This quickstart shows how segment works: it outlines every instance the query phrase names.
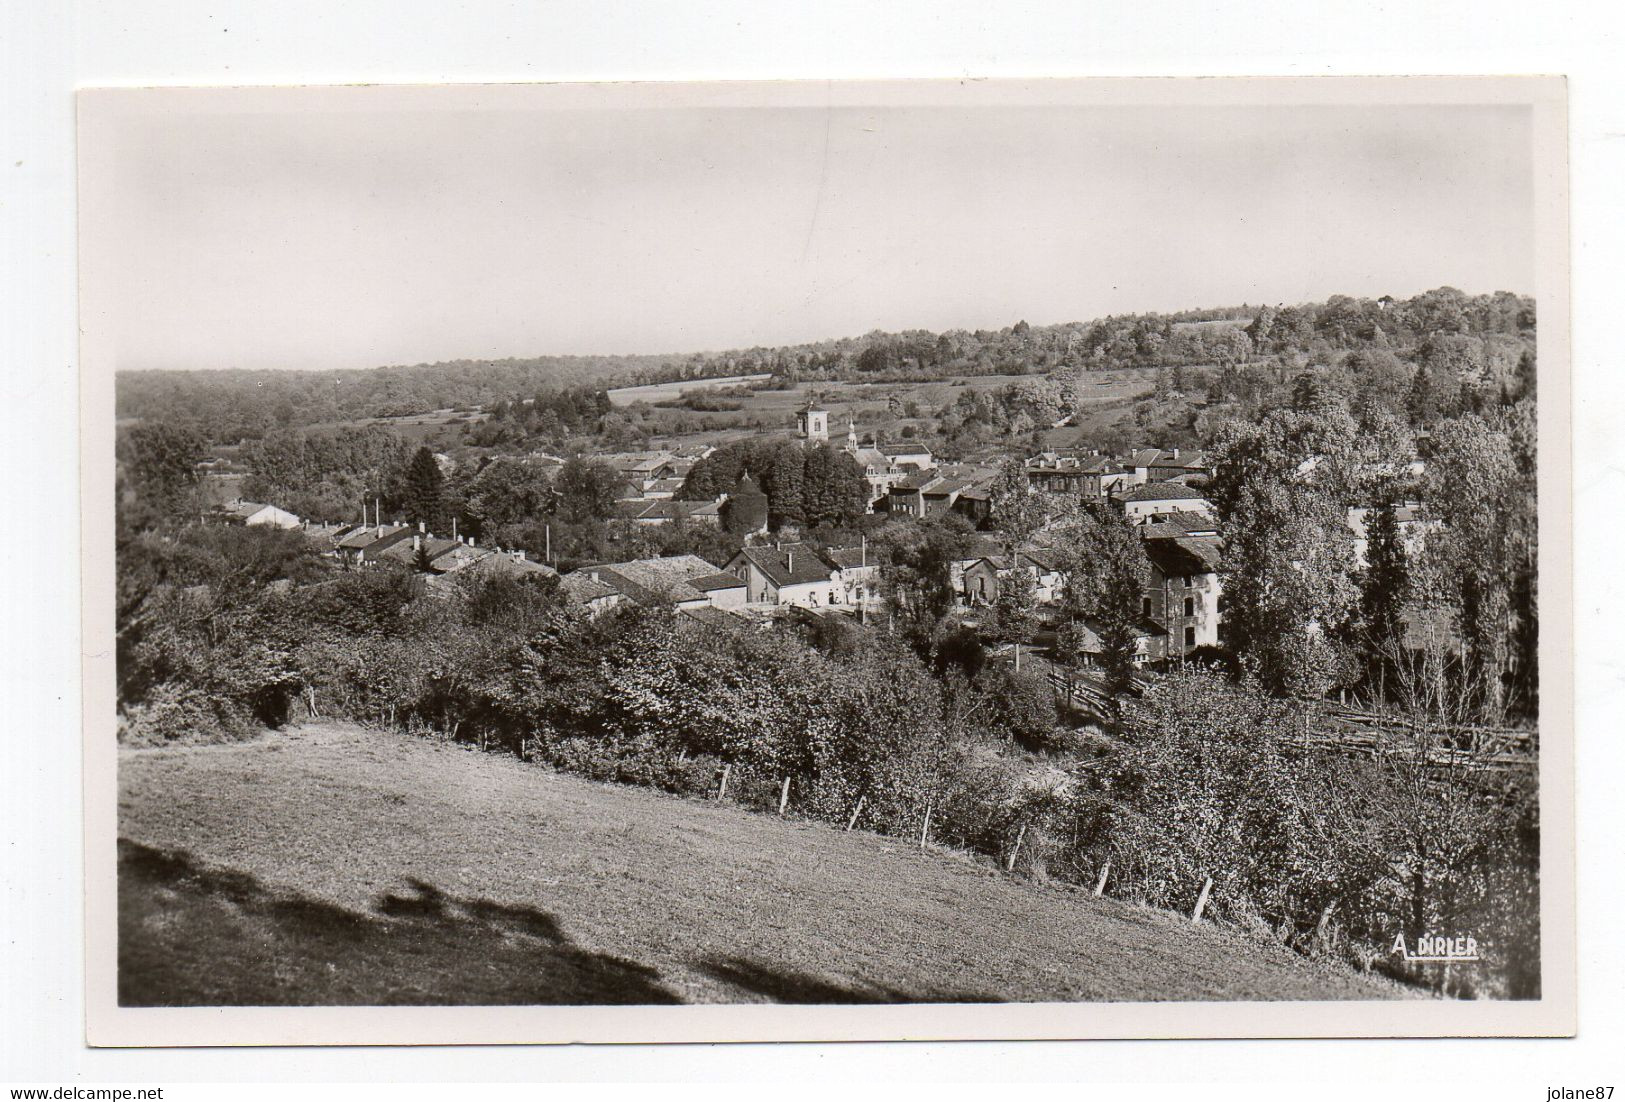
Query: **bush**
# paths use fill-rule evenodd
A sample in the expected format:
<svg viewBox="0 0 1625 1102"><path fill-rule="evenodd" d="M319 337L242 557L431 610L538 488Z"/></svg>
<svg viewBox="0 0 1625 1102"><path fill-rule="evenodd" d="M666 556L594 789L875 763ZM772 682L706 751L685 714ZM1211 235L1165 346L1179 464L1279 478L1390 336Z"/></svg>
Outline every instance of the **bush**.
<svg viewBox="0 0 1625 1102"><path fill-rule="evenodd" d="M1002 664L986 671L978 680L979 688L989 699L990 724L1024 747L1036 750L1051 750L1061 748L1065 732L1058 730L1058 714L1054 690L1046 678L1039 674L1017 672Z"/></svg>
<svg viewBox="0 0 1625 1102"><path fill-rule="evenodd" d="M172 744L205 744L235 741L249 737L261 728L231 702L199 688L181 683L167 683L159 686L143 701L123 709L119 717L117 740L132 746L158 746Z"/></svg>
<svg viewBox="0 0 1625 1102"><path fill-rule="evenodd" d="M1341 757L1295 753L1283 736L1300 725L1290 706L1205 673L1175 673L1158 680L1140 700L1125 705L1126 733L1120 751L1111 761L1103 781L1112 798L1095 831L1102 858L1112 858L1118 890L1158 906L1187 910L1208 875L1215 881L1210 903L1215 913L1245 923L1260 919L1293 939L1313 930L1327 906L1350 908L1386 872L1374 771Z"/></svg>

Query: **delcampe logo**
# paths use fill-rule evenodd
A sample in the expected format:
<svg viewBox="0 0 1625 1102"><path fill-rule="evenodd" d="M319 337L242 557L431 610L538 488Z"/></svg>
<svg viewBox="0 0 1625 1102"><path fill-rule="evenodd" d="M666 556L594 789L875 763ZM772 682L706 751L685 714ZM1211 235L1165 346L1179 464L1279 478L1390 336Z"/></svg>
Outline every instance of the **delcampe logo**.
<svg viewBox="0 0 1625 1102"><path fill-rule="evenodd" d="M1403 933L1395 936L1391 952L1400 955L1408 962L1475 962L1480 960L1476 938L1469 936L1422 935L1417 938L1414 950L1407 943Z"/></svg>

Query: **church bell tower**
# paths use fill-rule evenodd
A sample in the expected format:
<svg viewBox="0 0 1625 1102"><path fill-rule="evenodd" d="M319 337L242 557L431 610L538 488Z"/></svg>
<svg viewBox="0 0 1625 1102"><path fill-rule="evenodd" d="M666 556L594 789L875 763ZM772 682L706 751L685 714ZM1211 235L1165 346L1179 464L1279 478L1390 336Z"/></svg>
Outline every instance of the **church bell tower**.
<svg viewBox="0 0 1625 1102"><path fill-rule="evenodd" d="M828 438L828 411L814 408L810 400L808 405L797 414L797 424L798 434L804 442L826 442Z"/></svg>

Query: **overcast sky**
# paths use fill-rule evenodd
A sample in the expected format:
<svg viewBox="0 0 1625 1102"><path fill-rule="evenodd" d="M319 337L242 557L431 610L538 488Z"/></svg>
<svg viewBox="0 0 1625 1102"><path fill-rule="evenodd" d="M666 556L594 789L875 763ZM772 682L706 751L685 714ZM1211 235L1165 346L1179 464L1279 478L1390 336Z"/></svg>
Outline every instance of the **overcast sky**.
<svg viewBox="0 0 1625 1102"><path fill-rule="evenodd" d="M1534 292L1530 113L1522 107L926 107L618 110L160 113L124 120L91 181L83 234L104 260L100 277L119 368L360 367L454 359L572 353L681 352L788 343L906 328L999 328L1023 318L1038 325L1144 310L1318 300L1335 293L1405 296L1446 283L1470 291Z"/></svg>

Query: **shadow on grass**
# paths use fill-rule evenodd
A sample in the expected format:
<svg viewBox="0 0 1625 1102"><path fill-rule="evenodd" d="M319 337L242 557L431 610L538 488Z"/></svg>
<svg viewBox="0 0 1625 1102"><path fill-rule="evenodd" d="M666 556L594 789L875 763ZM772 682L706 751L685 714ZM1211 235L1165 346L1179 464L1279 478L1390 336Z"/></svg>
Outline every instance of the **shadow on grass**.
<svg viewBox="0 0 1625 1102"><path fill-rule="evenodd" d="M927 1003L992 1003L1004 1001L987 995L939 992L915 992L874 984L854 984L840 983L783 969L777 969L742 958L714 958L700 965L701 971L736 988L762 996L774 1002L791 1004L872 1004Z"/></svg>
<svg viewBox="0 0 1625 1102"><path fill-rule="evenodd" d="M167 852L119 840L119 999L125 1006L296 1005L529 1005L672 1004L682 1001L662 985L654 968L574 946L551 914L529 907L451 896L422 881L409 881L407 893L385 895L372 915L270 888L246 873L198 865L186 852Z"/></svg>

